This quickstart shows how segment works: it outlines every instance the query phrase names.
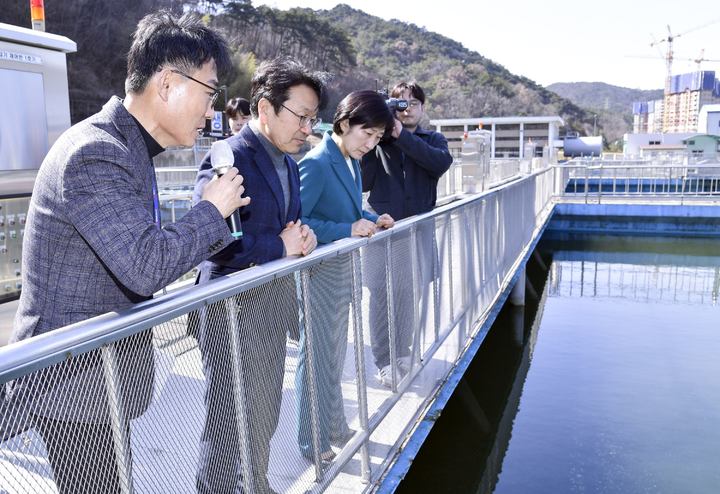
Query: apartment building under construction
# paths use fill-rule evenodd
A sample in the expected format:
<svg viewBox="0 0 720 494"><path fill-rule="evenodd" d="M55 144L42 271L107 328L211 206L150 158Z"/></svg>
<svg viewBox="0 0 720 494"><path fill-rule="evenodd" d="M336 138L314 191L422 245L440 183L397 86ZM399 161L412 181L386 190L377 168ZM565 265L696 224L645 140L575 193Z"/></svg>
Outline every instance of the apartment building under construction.
<svg viewBox="0 0 720 494"><path fill-rule="evenodd" d="M715 71L697 71L689 73L671 76L663 99L647 102L637 102L633 104L633 132L637 134L658 132L667 133L705 132L705 129L698 129L698 119L701 108L705 105L720 103L720 79L716 78Z"/></svg>

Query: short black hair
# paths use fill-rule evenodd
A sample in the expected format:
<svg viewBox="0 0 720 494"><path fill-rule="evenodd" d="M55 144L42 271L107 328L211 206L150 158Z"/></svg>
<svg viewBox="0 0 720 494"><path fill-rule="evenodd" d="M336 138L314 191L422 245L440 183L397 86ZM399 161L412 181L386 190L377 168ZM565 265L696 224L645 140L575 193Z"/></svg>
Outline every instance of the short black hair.
<svg viewBox="0 0 720 494"><path fill-rule="evenodd" d="M289 97L290 88L300 85L307 85L315 91L319 101L319 110L323 109L327 103L326 84L330 74L310 70L294 58L286 56L281 56L268 61L264 61L257 69L252 79L251 88L251 101L250 108L253 119L258 117L258 103L263 97L271 103L276 114L280 111L283 104Z"/></svg>
<svg viewBox="0 0 720 494"><path fill-rule="evenodd" d="M389 133L392 129L394 125L394 117L388 107L383 97L375 91L367 90L351 92L339 103L333 119L333 131L340 136L342 133L340 122L347 119L350 126L360 125L364 128L370 128L385 127L385 133Z"/></svg>
<svg viewBox="0 0 720 494"><path fill-rule="evenodd" d="M240 114L246 116L250 115L250 104L246 99L237 97L231 99L227 104L225 108L225 113L229 119L230 118L234 119Z"/></svg>
<svg viewBox="0 0 720 494"><path fill-rule="evenodd" d="M391 93L391 97L397 98L401 96L402 92L406 90L410 90L411 95L416 99L421 102L421 104L425 105L425 94L423 90L416 82L412 82L408 83L403 80L394 86Z"/></svg>
<svg viewBox="0 0 720 494"><path fill-rule="evenodd" d="M133 35L133 39L127 58L127 77L125 83L126 93L141 93L152 76L166 65L170 65L190 74L209 61L214 60L219 78L227 75L232 67L229 51L225 40L219 33L203 24L198 14L187 13L178 19L165 9L147 15L140 20Z"/></svg>

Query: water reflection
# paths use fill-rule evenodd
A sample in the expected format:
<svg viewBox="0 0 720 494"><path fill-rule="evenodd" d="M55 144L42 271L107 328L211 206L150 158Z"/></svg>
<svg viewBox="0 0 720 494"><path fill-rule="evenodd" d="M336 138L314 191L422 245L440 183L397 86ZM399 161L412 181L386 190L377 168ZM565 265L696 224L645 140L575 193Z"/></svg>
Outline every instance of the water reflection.
<svg viewBox="0 0 720 494"><path fill-rule="evenodd" d="M529 303L525 310L505 307L459 387L428 438L399 492L545 493L716 492L720 481L720 353L718 293L720 241L590 236L545 239L539 248L548 270L544 276L537 262L528 266L536 291L543 294L540 302Z"/></svg>
<svg viewBox="0 0 720 494"><path fill-rule="evenodd" d="M720 255L709 255L719 242L700 239L625 237L586 235L571 237L551 238L543 243L543 248L552 252L553 262L550 272L550 296L611 298L656 303L663 302L677 304L716 304L720 287Z"/></svg>

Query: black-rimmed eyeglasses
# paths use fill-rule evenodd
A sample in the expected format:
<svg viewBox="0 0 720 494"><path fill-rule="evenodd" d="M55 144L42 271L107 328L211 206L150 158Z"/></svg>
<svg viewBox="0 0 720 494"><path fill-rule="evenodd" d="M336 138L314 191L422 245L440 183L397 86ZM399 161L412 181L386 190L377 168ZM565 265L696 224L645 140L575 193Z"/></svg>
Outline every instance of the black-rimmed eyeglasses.
<svg viewBox="0 0 720 494"><path fill-rule="evenodd" d="M218 98L225 88L225 86L215 87L209 85L198 80L179 70L175 69L171 69L171 72L178 74L199 84L212 91L211 99L210 103L213 107Z"/></svg>
<svg viewBox="0 0 720 494"><path fill-rule="evenodd" d="M307 116L301 115L295 112L283 104L281 104L282 107L294 115L299 118L299 124L300 128L304 128L309 126L311 130L315 128L322 123L322 118L312 118Z"/></svg>

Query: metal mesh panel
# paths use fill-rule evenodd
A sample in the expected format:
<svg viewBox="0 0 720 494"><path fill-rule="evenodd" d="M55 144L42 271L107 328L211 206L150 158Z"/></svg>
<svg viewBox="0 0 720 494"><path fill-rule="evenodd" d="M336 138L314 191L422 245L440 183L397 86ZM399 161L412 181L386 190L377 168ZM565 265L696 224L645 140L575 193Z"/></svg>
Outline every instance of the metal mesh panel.
<svg viewBox="0 0 720 494"><path fill-rule="evenodd" d="M450 270L451 277L450 281L452 288L451 310L452 322L456 322L462 311L465 299L464 272L466 265L464 261L463 251L466 240L467 234L463 221L463 216L461 211L454 211L449 215L450 253Z"/></svg>
<svg viewBox="0 0 720 494"><path fill-rule="evenodd" d="M155 355L153 400L146 412L130 423L130 442L133 462L132 469L134 488L139 492L161 492L165 486L174 486L178 488L187 488L194 485L204 407L203 398L205 386L201 360L196 338L197 321L192 314L190 325L186 316L171 320L153 328Z"/></svg>
<svg viewBox="0 0 720 494"><path fill-rule="evenodd" d="M205 399L207 413L200 442L200 460L198 468L198 492L233 492L240 484L254 492L269 492L271 484L276 490L288 490L291 483L310 485L309 464L298 454L294 397L284 392L284 384L297 367L296 359L287 357L287 335L297 338L299 333L296 277L290 274L208 308L205 315L201 314L200 344L207 387Z"/></svg>
<svg viewBox="0 0 720 494"><path fill-rule="evenodd" d="M351 440L360 428L358 386L358 379L354 347L352 303L353 280L351 255L347 254L323 262L300 274L304 296L301 308L301 328L299 344L298 368L295 379L295 390L298 409L298 425L297 442L303 455L316 463L315 475L319 481L324 479L323 469L328 467L331 459Z"/></svg>
<svg viewBox="0 0 720 494"><path fill-rule="evenodd" d="M440 335L445 334L452 320L452 300L451 265L452 247L450 238L451 234L450 215L446 214L436 218L436 236L438 244L438 256L439 260L437 274L438 272L439 294L439 308L438 312L439 328Z"/></svg>
<svg viewBox="0 0 720 494"><path fill-rule="evenodd" d="M474 321L476 318L477 303L475 297L478 290L478 267L479 263L475 253L477 229L478 225L475 223L476 217L477 203L462 213L461 218L461 223L463 231L460 252L462 265L461 276L461 284L463 291L463 307L467 312L465 314L469 321Z"/></svg>
<svg viewBox="0 0 720 494"><path fill-rule="evenodd" d="M398 359L407 359L403 362L411 364L403 366L397 365L398 380L405 377L417 362L417 357L413 360L413 348L417 333L415 295L418 288L414 283L413 270L414 247L411 243L411 232L407 230L398 235L390 236L391 248L391 262L390 271L392 275L392 304L390 308L394 322L392 326L396 337L390 339L390 353ZM418 257L418 261L424 256L426 250L432 251L432 247L428 245ZM427 256L432 254L428 251Z"/></svg>
<svg viewBox="0 0 720 494"><path fill-rule="evenodd" d="M499 224L497 197L493 196L487 200L485 207L484 236L485 246L483 259L486 267L484 281L484 290L487 301L492 298L499 288L498 267L500 260L499 240L500 234L498 230Z"/></svg>
<svg viewBox="0 0 720 494"><path fill-rule="evenodd" d="M436 331L436 319L439 323L439 315L436 311L436 297L439 293L439 252L435 236L435 220L432 218L418 223L415 234L415 247L412 260L414 267L414 281L416 316L416 323L417 336L415 340L413 349L422 356L428 351L435 342L438 335Z"/></svg>
<svg viewBox="0 0 720 494"><path fill-rule="evenodd" d="M497 200L498 210L498 233L498 248L499 254L497 266L498 270L498 279L503 280L505 267L512 263L516 255L512 250L508 248L512 242L512 232L519 218L511 215L514 209L512 204L508 204L507 199L507 194L503 194L504 190L499 193ZM511 226L506 223L510 220L512 221Z"/></svg>
<svg viewBox="0 0 720 494"><path fill-rule="evenodd" d="M4 438L3 453L13 458L1 466L3 479L11 479L7 489L16 492L88 492L119 492L130 487L132 480L129 440L129 423L147 409L151 401L154 376L152 330L146 330L124 340L27 375L8 384L1 426Z"/></svg>
<svg viewBox="0 0 720 494"><path fill-rule="evenodd" d="M461 278L460 283L463 295L463 307L468 309L467 319L472 322L479 316L478 305L475 297L479 290L479 256L476 249L477 245L478 215L477 216L478 204L469 207L461 213L460 224L463 230L461 238L460 251L461 265L460 274Z"/></svg>
<svg viewBox="0 0 720 494"><path fill-rule="evenodd" d="M25 364L26 375L7 384L0 415L0 492L259 492L319 492L327 487L360 492L384 470L419 413L450 371L471 335L469 323L486 312L517 260L552 193L553 177L549 172L542 184L531 177L468 203L379 236L348 254L326 253L301 269L289 265L276 271L260 269L264 284L249 271L205 290L190 306L182 305L122 327L117 334L141 330L131 337L105 333L101 341L119 340L86 353L73 346L63 362L40 370L32 364ZM389 386L378 379L379 364L389 365L394 376ZM218 285L229 292L212 291ZM162 297L155 307L165 307Z"/></svg>
<svg viewBox="0 0 720 494"><path fill-rule="evenodd" d="M371 343L372 356L369 360L378 369L396 363L398 359L403 359L403 364L412 362L413 343L417 336L415 296L419 291L419 283L414 282L412 258L416 257L421 258L429 258L429 263L423 262L421 277L430 278L433 249L431 240L423 247L412 253L411 234L408 230L386 238L381 242L374 242L362 250L363 265L363 282L366 288L366 295L369 302L367 311L365 340ZM406 373L407 369L397 369L394 364L392 370L396 384Z"/></svg>

